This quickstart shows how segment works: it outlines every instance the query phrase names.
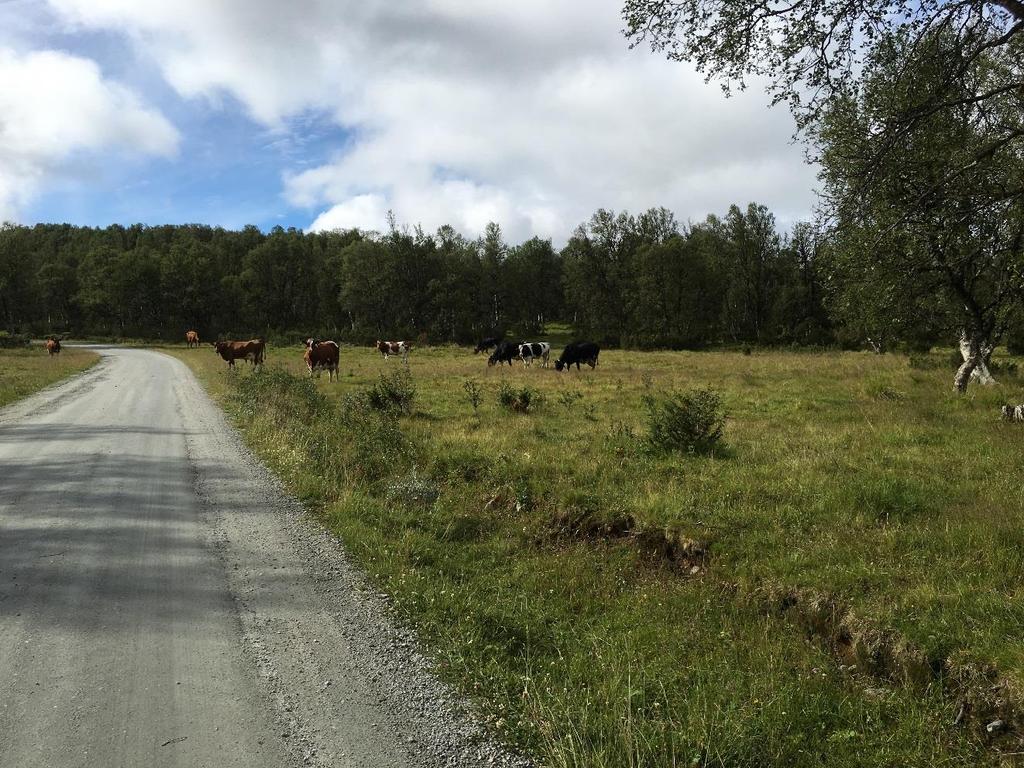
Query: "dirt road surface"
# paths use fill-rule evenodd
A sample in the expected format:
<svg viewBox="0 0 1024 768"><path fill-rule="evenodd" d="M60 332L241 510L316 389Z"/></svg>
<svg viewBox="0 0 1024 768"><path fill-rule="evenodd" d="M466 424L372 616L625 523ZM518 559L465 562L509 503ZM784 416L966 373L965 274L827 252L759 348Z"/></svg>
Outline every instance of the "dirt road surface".
<svg viewBox="0 0 1024 768"><path fill-rule="evenodd" d="M384 597L367 585L332 538L306 519L301 508L251 455L182 362L149 350L102 348L102 361L89 371L0 412L0 767L13 768L212 766L518 766L527 764L490 741L452 692L434 678L412 635L394 622Z"/></svg>

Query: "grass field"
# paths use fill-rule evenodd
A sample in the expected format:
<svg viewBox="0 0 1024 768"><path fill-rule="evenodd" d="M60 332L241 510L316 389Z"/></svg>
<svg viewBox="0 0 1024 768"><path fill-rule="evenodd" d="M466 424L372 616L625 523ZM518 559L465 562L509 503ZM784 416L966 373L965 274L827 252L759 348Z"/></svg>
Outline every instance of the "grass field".
<svg viewBox="0 0 1024 768"><path fill-rule="evenodd" d="M31 394L68 376L86 369L98 361L99 357L96 353L86 350L64 347L60 354L52 357L47 354L44 348L38 346L24 349L0 349L0 407Z"/></svg>
<svg viewBox="0 0 1024 768"><path fill-rule="evenodd" d="M274 370L302 373L301 348L271 347L266 374L230 373L210 349L174 349L237 419L251 445L332 528L426 638L446 675L483 704L496 729L552 766L1014 765L1021 751L1019 703L1024 673L1024 491L1020 482L1022 427L998 421L998 404L1024 401L1024 382L1004 373L998 386L955 397L946 353L914 358L853 353L603 352L597 370L558 374L541 368L487 369L484 357L459 348L416 349L408 362L416 395L411 415L379 418L343 401L402 364L362 348L343 348L341 382L305 382ZM646 449L643 397L698 386L717 389L728 413L724 446L711 455L659 454ZM540 392L543 403L527 415L497 405L502 380ZM482 399L475 416L465 381L477 381Z"/></svg>

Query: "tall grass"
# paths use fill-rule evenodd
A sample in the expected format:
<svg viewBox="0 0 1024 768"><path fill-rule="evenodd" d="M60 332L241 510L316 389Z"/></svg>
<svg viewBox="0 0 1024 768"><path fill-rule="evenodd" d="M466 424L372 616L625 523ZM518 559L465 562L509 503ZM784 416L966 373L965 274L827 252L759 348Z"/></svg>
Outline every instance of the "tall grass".
<svg viewBox="0 0 1024 768"><path fill-rule="evenodd" d="M608 353L599 370L559 375L542 369L487 370L470 352L454 349L418 349L409 362L416 403L405 416L355 406L388 365L361 350L342 349L342 382L310 381L272 370L275 364L299 373L301 350L271 350L265 382L249 384L260 375L227 376L207 355L179 352L231 409L248 416L241 423L252 445L320 514L426 638L446 675L484 703L494 728L552 765L994 765L1014 741L987 737L977 715L958 719L963 691L949 682L961 663L992 662L1013 687L1024 677L1024 604L1018 597L1024 539L1024 496L1019 479L1019 428L998 422L998 402L1023 399L1016 380L957 399L948 393L948 371L902 358L854 354ZM728 421L729 457L643 450L645 395L710 387L720 393ZM893 636L940 672L915 685L872 665L851 663L837 649L839 625L818 628L815 612L778 599L789 594L826 596L842 613L841 632L854 632L854 649ZM504 389L536 391L549 405L526 418L498 401ZM700 542L700 567L678 556L688 541ZM478 407L467 405L464 381L479 381Z"/></svg>

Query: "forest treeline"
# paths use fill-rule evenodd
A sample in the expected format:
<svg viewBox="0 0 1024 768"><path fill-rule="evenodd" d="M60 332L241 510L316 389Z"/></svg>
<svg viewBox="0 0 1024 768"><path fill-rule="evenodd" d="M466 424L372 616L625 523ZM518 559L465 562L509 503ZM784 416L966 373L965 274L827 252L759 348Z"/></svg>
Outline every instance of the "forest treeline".
<svg viewBox="0 0 1024 768"><path fill-rule="evenodd" d="M359 343L386 337L464 343L497 331L539 337L551 321L569 323L576 333L606 344L645 348L698 348L720 343L773 344L861 343L856 329L846 329L830 318L820 239L807 223L781 233L772 214L763 205L751 204L685 227L664 207L636 215L598 210L558 251L549 240L534 238L513 246L504 241L499 225L490 224L481 238L466 238L447 225L434 233L395 227L383 234L346 231L310 233L277 227L267 234L252 226L236 231L200 225L78 227L69 225L4 226L0 231L0 323L9 332L177 339L193 327L205 338L236 336L299 337L314 333Z"/></svg>

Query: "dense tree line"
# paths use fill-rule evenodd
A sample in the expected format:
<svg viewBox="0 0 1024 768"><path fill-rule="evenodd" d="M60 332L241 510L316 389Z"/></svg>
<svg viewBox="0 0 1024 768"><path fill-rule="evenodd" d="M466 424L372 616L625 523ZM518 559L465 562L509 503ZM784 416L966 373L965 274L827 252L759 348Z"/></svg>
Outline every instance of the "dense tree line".
<svg viewBox="0 0 1024 768"><path fill-rule="evenodd" d="M605 343L641 347L695 348L717 343L828 343L832 338L817 267L817 239L807 224L782 235L768 209L754 204L692 226L682 227L668 210L657 208L637 216L600 210L558 251L549 240L534 238L517 245L506 244L499 226L491 223L482 237L471 240L446 225L433 234L395 227L383 234L348 231L313 233L277 228L266 234L252 226L236 232L202 225L88 228L67 225L5 226L0 230L0 324L9 331L177 339L190 327L204 336L302 336L315 332L361 342L387 336L463 343L497 331L539 337L551 321L569 322L577 332Z"/></svg>
<svg viewBox="0 0 1024 768"><path fill-rule="evenodd" d="M624 0L625 32L633 44L647 43L673 60L687 61L729 90L753 75L765 82L775 101L788 102L811 156L821 165L823 223L829 232L829 277L833 322L848 337L867 337L879 351L909 339L914 345L927 346L936 335L958 338L962 361L953 380L956 391L965 392L970 381L993 382L987 364L994 347L1004 340L1015 351L1024 345L1024 42L1023 0L820 0L814 3L753 0Z"/></svg>

